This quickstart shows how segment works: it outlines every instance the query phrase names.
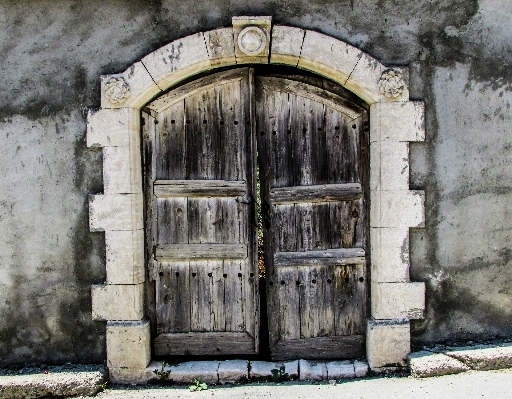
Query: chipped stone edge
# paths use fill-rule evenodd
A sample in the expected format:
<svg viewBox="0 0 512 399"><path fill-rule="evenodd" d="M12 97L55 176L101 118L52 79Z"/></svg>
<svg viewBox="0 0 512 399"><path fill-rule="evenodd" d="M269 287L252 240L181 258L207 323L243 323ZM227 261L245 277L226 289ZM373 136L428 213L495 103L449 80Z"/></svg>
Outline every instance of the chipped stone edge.
<svg viewBox="0 0 512 399"><path fill-rule="evenodd" d="M87 140L89 146L105 147L112 146L125 146L135 149L140 147L140 137L138 130L141 108L151 99L189 77L216 68L236 65L237 61L233 27L198 33L176 40L146 56L121 73L101 76L101 109L98 115L91 113L88 119ZM404 76L405 87L400 97L388 98L380 92L379 85L382 75L388 68L372 57L341 41L314 31L285 26L280 26L270 38L269 51L265 63L288 64L323 75L352 91L370 105L370 146L377 148L384 140L392 154L394 142L399 148L402 142L423 141L425 137L424 104L418 101L410 101L407 88L408 68L393 68ZM143 202L139 196L142 191L139 171L125 171L125 176L115 177L115 168L109 167L118 163L135 166L139 160L135 157L129 158L130 151L124 151L127 159L123 162L121 150L104 152L107 175L115 185L109 184L108 188L124 192L92 196L90 225L91 231L134 231L142 228ZM424 192L411 192L405 179L402 188L390 190L386 181L381 179L380 171L386 165L386 173L390 171L389 158L370 159L372 196L370 215L377 215L377 220L371 220L372 229L384 228L397 225L403 228L422 226L424 211ZM110 102L106 86L112 78L122 81L129 89L121 102ZM396 205L404 202L413 211L396 218L385 208L392 204ZM209 39L214 33L226 39L217 57L209 46ZM405 257L403 246L395 245L389 253L391 258ZM400 172L404 165L403 159L391 164L392 174ZM301 43L286 43L288 34ZM372 369L380 369L389 365L383 364L371 364ZM121 222L114 220L121 210L125 219ZM117 158L113 160L108 159L110 153L117 153ZM414 315L420 315L423 309L414 308ZM392 309L382 309L382 314L389 315ZM372 281L372 290L377 288L378 281ZM372 263L372 269L383 267L379 264ZM123 374L118 367L119 375L130 376L129 371ZM411 202L411 194L420 200ZM399 283L410 283L401 277ZM373 318L378 321L379 315L374 313ZM272 46L272 40L276 40L276 47ZM133 200L127 202L127 196L131 196ZM163 57L167 57L169 62L163 62ZM252 23L251 17L244 17ZM372 345L380 345L376 340ZM379 262L388 262L381 258ZM140 259L134 254L133 259ZM141 265L134 265L135 270ZM384 302L392 305L392 301Z"/></svg>

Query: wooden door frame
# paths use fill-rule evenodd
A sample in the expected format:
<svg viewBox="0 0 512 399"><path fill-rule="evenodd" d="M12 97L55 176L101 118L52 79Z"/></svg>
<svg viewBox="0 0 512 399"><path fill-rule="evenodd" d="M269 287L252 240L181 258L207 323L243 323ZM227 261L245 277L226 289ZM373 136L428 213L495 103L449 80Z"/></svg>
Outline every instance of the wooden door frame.
<svg viewBox="0 0 512 399"><path fill-rule="evenodd" d="M133 383L147 380L145 370L151 359L150 324L144 318L144 283L147 271L144 266L144 212L141 171L141 109L151 100L188 78L223 67L235 67L241 64L268 64L293 66L325 77L353 92L370 106L370 182L371 316L368 320L366 346L370 368L376 371L389 367L404 367L410 350L410 319L422 318L425 305L425 283L409 281L409 227L424 227L424 191L409 190L409 142L425 141L424 102L409 100L407 67L387 67L371 56L340 40L314 31L286 26L272 26L270 17L233 17L233 26L195 34L176 40L146 56L121 73L101 76L101 110L89 112L87 123L87 146L103 148L104 194L90 195L89 208L90 231L105 231L107 280L105 284L92 286L92 319L106 321L107 363L112 381Z"/></svg>

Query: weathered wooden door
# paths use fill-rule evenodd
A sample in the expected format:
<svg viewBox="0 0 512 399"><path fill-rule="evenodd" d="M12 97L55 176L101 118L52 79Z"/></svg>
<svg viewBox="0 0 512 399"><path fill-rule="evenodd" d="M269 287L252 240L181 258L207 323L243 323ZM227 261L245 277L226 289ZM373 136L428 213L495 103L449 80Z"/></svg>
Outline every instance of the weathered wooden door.
<svg viewBox="0 0 512 399"><path fill-rule="evenodd" d="M208 76L173 90L149 104L143 115L146 201L147 257L154 283L148 290L149 314L155 327L154 351L158 355L211 355L258 353L259 312L256 205L256 175L259 168L267 293L268 327L271 356L275 359L308 358L347 358L363 356L367 299L366 288L366 243L367 225L365 194L367 168L366 133L367 115L363 107L347 100L326 80L307 77L276 75L243 68Z"/></svg>
<svg viewBox="0 0 512 399"><path fill-rule="evenodd" d="M256 78L256 88L258 147L264 232L265 265L267 273L267 288L270 352L273 359L317 358L351 358L364 355L366 308L366 218L364 193L367 154L364 127L367 115L363 110L331 92L304 82L270 76Z"/></svg>
<svg viewBox="0 0 512 399"><path fill-rule="evenodd" d="M156 336L153 349L157 355L218 355L255 353L258 349L259 315L257 262L256 257L256 226L254 222L255 154L251 120L252 72L245 68L200 79L168 93L149 104L144 128L147 205L147 246L152 252L147 255L154 263Z"/></svg>

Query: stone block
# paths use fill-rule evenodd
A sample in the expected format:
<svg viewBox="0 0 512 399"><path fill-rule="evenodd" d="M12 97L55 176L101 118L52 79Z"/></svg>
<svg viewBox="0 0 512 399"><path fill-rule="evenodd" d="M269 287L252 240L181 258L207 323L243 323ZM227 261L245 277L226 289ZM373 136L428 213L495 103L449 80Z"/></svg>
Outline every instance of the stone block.
<svg viewBox="0 0 512 399"><path fill-rule="evenodd" d="M460 361L475 370L494 370L512 367L512 345L510 344L501 346L482 348L469 348L448 352L445 354Z"/></svg>
<svg viewBox="0 0 512 399"><path fill-rule="evenodd" d="M205 32L204 35L209 58L212 67L217 67L225 65L233 65L236 63L234 42L233 35L233 28L222 28Z"/></svg>
<svg viewBox="0 0 512 399"><path fill-rule="evenodd" d="M270 55L270 64L283 64L297 66L301 54L301 50L304 38L305 31L301 29L293 27L275 25L272 29L272 37Z"/></svg>
<svg viewBox="0 0 512 399"><path fill-rule="evenodd" d="M305 34L300 57L298 64L298 68L309 70L332 79L342 85L346 83L350 75L363 53L358 49L343 42L326 35L313 31L307 30Z"/></svg>
<svg viewBox="0 0 512 399"><path fill-rule="evenodd" d="M355 360L354 363L354 370L356 378L360 378L365 377L368 375L369 367L367 362L365 361Z"/></svg>
<svg viewBox="0 0 512 399"><path fill-rule="evenodd" d="M219 382L223 384L226 383L234 383L248 380L248 372L249 362L246 360L225 360L219 362L218 373Z"/></svg>
<svg viewBox="0 0 512 399"><path fill-rule="evenodd" d="M403 227L401 228L370 228L371 262L371 280L377 282L409 282L409 276L410 263L409 256L409 227Z"/></svg>
<svg viewBox="0 0 512 399"><path fill-rule="evenodd" d="M300 359L299 362L299 380L306 380L317 381L326 380L328 376L327 368L325 362L317 362Z"/></svg>
<svg viewBox="0 0 512 399"><path fill-rule="evenodd" d="M113 194L111 195L91 195L89 205L89 223L90 231L123 231L143 229L143 201L142 194Z"/></svg>
<svg viewBox="0 0 512 399"><path fill-rule="evenodd" d="M325 363L327 370L327 378L331 380L355 378L355 374L354 365L351 361L345 360L347 361L334 361Z"/></svg>
<svg viewBox="0 0 512 399"><path fill-rule="evenodd" d="M419 190L397 190L393 191L373 190L370 194L372 206L370 210L370 227L388 227L392 228L405 227L424 227L425 216L424 211L425 196L423 191Z"/></svg>
<svg viewBox="0 0 512 399"><path fill-rule="evenodd" d="M190 361L192 362L187 362L171 367L171 372L170 379L177 383L193 383L195 378L204 383L211 384L217 384L219 381L218 375L219 361Z"/></svg>
<svg viewBox="0 0 512 399"><path fill-rule="evenodd" d="M141 283L145 280L144 265L144 230L123 231L105 231L106 255L106 264L107 284L136 284Z"/></svg>
<svg viewBox="0 0 512 399"><path fill-rule="evenodd" d="M289 378L293 380L298 378L298 367L299 361L278 362L252 361L251 360L249 368L249 375L251 379L271 379L273 375L271 370L280 370L281 367L284 367L284 372L288 374Z"/></svg>
<svg viewBox="0 0 512 399"><path fill-rule="evenodd" d="M145 384L150 380L154 379L154 374L145 368L123 368L113 367L109 369L109 382L117 384Z"/></svg>
<svg viewBox="0 0 512 399"><path fill-rule="evenodd" d="M101 390L101 384L105 382L107 374L104 366L90 365L67 366L65 371L58 370L59 367L47 367L49 372L47 374L41 373L36 373L13 375L3 374L0 378L0 399L31 399L57 397L64 398L81 396L79 397L93 396Z"/></svg>
<svg viewBox="0 0 512 399"><path fill-rule="evenodd" d="M443 354L436 354L429 352L423 351L410 354L409 359L409 366L412 377L431 377L454 374L470 370L470 367L469 367L458 360Z"/></svg>
<svg viewBox="0 0 512 399"><path fill-rule="evenodd" d="M358 96L368 103L371 104L381 100L382 96L380 94L378 84L383 72L386 70L386 67L374 58L365 53L361 53L360 59L351 72L350 76L344 84L347 89L357 93ZM407 97L403 97L408 99L408 92Z"/></svg>
<svg viewBox="0 0 512 399"><path fill-rule="evenodd" d="M236 16L232 18L236 64L253 63L259 63L268 64L269 60L269 54L271 34L271 25L272 17L268 16Z"/></svg>
<svg viewBox="0 0 512 399"><path fill-rule="evenodd" d="M425 283L421 282L403 283L379 283L372 281L371 290L371 313L373 318L377 320L398 319L420 319L424 317L425 301Z"/></svg>
<svg viewBox="0 0 512 399"><path fill-rule="evenodd" d="M199 32L172 42L153 52L142 59L142 62L160 89L165 90L173 84L209 68L211 64L205 42L204 34Z"/></svg>
<svg viewBox="0 0 512 399"><path fill-rule="evenodd" d="M143 298L144 291L143 284L135 284L131 285L91 285L92 305L92 316L93 320L140 320L144 317Z"/></svg>
<svg viewBox="0 0 512 399"><path fill-rule="evenodd" d="M141 374L145 370L151 359L150 332L150 328L149 321L108 321L106 331L107 357L107 365L109 369L139 369Z"/></svg>
<svg viewBox="0 0 512 399"><path fill-rule="evenodd" d="M87 147L122 146L127 147L133 145L140 146L140 111L133 108L120 108L118 109L102 109L95 112L89 111L87 119Z"/></svg>
<svg viewBox="0 0 512 399"><path fill-rule="evenodd" d="M390 191L397 190L409 190L409 142L382 141L371 143L370 172L370 190L377 190Z"/></svg>
<svg viewBox="0 0 512 399"><path fill-rule="evenodd" d="M137 108L141 107L148 99L155 96L161 92L160 88L156 85L148 71L141 62L137 62L120 74L105 75L101 76L101 108L120 108L124 107Z"/></svg>
<svg viewBox="0 0 512 399"><path fill-rule="evenodd" d="M135 145L130 146L116 147L103 147L103 172L104 194L127 194L142 193L142 171L140 147Z"/></svg>
<svg viewBox="0 0 512 399"><path fill-rule="evenodd" d="M407 358L410 352L410 325L409 321L403 320L382 320L378 321L369 319L367 327L367 355L369 366L372 370L385 367L403 367L407 365Z"/></svg>
<svg viewBox="0 0 512 399"><path fill-rule="evenodd" d="M370 142L381 141L425 141L425 127L424 102L420 101L399 101L397 102L380 102L372 104L370 108Z"/></svg>

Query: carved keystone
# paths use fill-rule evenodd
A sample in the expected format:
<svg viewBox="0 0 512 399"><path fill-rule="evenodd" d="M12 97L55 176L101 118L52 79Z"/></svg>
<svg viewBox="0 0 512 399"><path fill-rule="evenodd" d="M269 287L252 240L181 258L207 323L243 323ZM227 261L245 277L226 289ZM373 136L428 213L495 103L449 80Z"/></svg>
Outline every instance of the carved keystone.
<svg viewBox="0 0 512 399"><path fill-rule="evenodd" d="M264 16L260 17L233 17L232 21L233 25L235 53L237 64L246 63L268 63L270 45L271 29L271 17Z"/></svg>

